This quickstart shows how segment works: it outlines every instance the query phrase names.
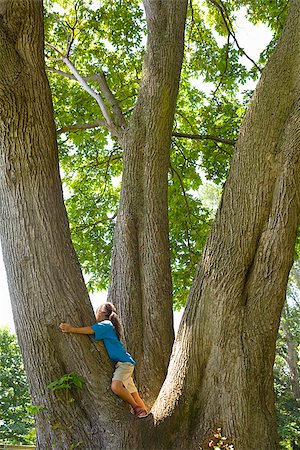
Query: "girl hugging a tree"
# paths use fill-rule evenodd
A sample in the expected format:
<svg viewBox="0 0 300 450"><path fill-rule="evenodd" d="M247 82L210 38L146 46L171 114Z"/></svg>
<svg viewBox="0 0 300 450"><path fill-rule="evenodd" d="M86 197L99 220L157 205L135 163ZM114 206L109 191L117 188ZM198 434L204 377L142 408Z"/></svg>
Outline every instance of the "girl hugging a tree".
<svg viewBox="0 0 300 450"><path fill-rule="evenodd" d="M99 306L96 312L96 317L97 323L91 326L83 327L77 327L67 323L61 323L59 327L63 333L73 333L90 335L94 340L103 340L107 352L110 359L115 365L115 370L113 374L111 386L112 391L131 406L136 417L141 418L147 417L148 413L145 405L138 392L133 380L133 374L136 363L132 357L124 348L120 340L121 327L120 320L116 312L116 309L112 303L107 302Z"/></svg>

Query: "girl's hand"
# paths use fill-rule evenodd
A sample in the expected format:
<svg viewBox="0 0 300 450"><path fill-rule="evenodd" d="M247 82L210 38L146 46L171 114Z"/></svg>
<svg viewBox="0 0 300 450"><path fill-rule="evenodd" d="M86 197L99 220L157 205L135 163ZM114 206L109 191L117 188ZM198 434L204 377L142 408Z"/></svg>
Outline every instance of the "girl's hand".
<svg viewBox="0 0 300 450"><path fill-rule="evenodd" d="M60 330L64 333L68 333L85 334L89 335L94 334L94 330L90 327L80 327L74 326L68 323L61 323L59 326Z"/></svg>
<svg viewBox="0 0 300 450"><path fill-rule="evenodd" d="M67 323L61 323L59 326L60 329L63 333L72 332L72 330L73 328L71 324Z"/></svg>

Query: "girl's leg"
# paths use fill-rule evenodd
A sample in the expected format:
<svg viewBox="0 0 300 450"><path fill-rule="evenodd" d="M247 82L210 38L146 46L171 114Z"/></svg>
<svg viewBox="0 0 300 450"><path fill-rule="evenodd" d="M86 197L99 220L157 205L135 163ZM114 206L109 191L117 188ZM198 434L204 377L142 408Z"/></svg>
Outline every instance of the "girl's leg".
<svg viewBox="0 0 300 450"><path fill-rule="evenodd" d="M135 401L135 400L133 396L123 385L122 381L117 380L113 380L111 384L111 388L113 392L117 395L123 400L130 404L133 408L134 408L140 405Z"/></svg>
<svg viewBox="0 0 300 450"><path fill-rule="evenodd" d="M147 411L146 405L145 405L138 392L138 391L131 393L131 395L133 398L136 404L141 407L145 410Z"/></svg>

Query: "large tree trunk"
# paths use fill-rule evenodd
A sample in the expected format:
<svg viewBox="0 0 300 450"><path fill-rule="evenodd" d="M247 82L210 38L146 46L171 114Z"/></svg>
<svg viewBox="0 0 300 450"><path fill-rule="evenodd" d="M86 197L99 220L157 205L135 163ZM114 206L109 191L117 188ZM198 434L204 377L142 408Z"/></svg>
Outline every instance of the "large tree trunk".
<svg viewBox="0 0 300 450"><path fill-rule="evenodd" d="M300 56L300 1L293 1L282 37L261 78L244 121L229 176L224 189L223 197L192 288L174 349L166 380L153 411L157 422L161 422L170 428L191 430L191 448L200 443L204 448L213 429L223 427L225 435L233 436L236 450L273 450L278 447L277 441L272 369L275 355L275 343L286 289L288 274L293 261L295 239L299 221L300 195L300 76L299 72Z"/></svg>
<svg viewBox="0 0 300 450"><path fill-rule="evenodd" d="M168 180L170 143L183 54L184 30L187 0L177 0L162 2L155 0L144 0L148 29L148 38L141 85L137 102L123 144L123 173L121 198L115 234L109 297L112 302L118 305L122 317L127 347L138 361L137 373L143 395L150 404L155 400L165 377L174 338L172 314L172 289L169 252L168 227Z"/></svg>

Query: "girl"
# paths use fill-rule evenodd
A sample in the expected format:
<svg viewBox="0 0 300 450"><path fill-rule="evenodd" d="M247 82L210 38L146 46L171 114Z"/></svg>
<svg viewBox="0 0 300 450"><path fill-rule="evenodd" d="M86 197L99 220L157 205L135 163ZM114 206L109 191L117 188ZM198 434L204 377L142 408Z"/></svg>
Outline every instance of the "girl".
<svg viewBox="0 0 300 450"><path fill-rule="evenodd" d="M61 323L59 327L62 332L67 333L74 333L91 335L94 340L103 340L108 356L115 365L115 369L112 380L111 387L112 391L122 399L131 405L136 416L140 418L147 417L148 414L145 405L138 392L132 377L136 363L130 354L126 352L120 340L121 324L114 305L110 302L106 302L99 307L96 312L96 317L97 323L89 327L77 327L67 323Z"/></svg>

